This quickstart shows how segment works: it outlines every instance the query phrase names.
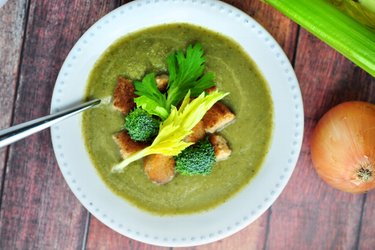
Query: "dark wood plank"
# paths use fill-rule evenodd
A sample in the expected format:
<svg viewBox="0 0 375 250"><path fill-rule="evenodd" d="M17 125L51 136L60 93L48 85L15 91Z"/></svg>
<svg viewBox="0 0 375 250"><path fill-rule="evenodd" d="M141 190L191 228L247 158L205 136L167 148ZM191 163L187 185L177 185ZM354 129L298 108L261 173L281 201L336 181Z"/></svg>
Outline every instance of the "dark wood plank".
<svg viewBox="0 0 375 250"><path fill-rule="evenodd" d="M11 146L7 163L7 170L0 214L0 249L75 249L82 248L86 226L87 212L78 202L65 183L56 163L52 149L49 132L45 131L30 137ZM113 8L113 3L85 1L35 1L31 2L25 42L21 65L21 72L14 114L14 123L18 123L48 114L53 87L56 78L63 61L73 44L88 27L97 19ZM12 60L17 60L20 55L16 54Z"/></svg>
<svg viewBox="0 0 375 250"><path fill-rule="evenodd" d="M267 226L269 213L265 211L265 213L250 225L245 228L237 233L231 236L219 241L204 245L195 247L194 250L230 250L253 249L264 249L265 238L267 230Z"/></svg>
<svg viewBox="0 0 375 250"><path fill-rule="evenodd" d="M21 51L25 25L25 20L27 1L23 0L24 1L8 1L0 10L0 86L0 129L10 127L16 90L19 68ZM7 154L7 147L3 148L0 148L0 183L2 183L5 163ZM0 194L2 193L1 186L0 187Z"/></svg>
<svg viewBox="0 0 375 250"><path fill-rule="evenodd" d="M276 39L279 42L290 59L293 60L297 34L298 26L269 6L260 1L252 1L230 0L225 2L233 5L242 10L250 15L266 28ZM268 217L269 213L267 212L260 218L238 233L223 240L194 248L198 250L209 249L262 249L266 240ZM89 232L87 239L87 249L97 249L99 245L104 249L117 249L121 248L132 249L166 249L158 247L147 245L117 234L92 217L91 218ZM128 1L122 1L123 4Z"/></svg>
<svg viewBox="0 0 375 250"><path fill-rule="evenodd" d="M249 1L235 0L226 0L226 2L240 9L252 17L266 29L275 39L280 45L288 56L289 60L294 61L294 55L296 44L296 39L298 31L298 25L296 24L273 8L262 1L258 0L254 1L248 0Z"/></svg>
<svg viewBox="0 0 375 250"><path fill-rule="evenodd" d="M166 250L170 248L154 246L142 243L132 239L125 237L109 228L96 219L94 216L91 216L90 221L89 233L87 240L87 250L95 250L118 249L122 249L157 250Z"/></svg>
<svg viewBox="0 0 375 250"><path fill-rule="evenodd" d="M273 207L270 223L269 241L267 243L267 249L357 249L357 236L359 232L363 195L352 195L335 190L323 182L316 174L310 159L309 141L314 127L319 119L328 109L341 102L351 100L369 100L369 95L374 102L374 88L371 84L371 77L332 49L304 30L301 29L297 53L295 69L300 82L305 108L305 134L302 151L295 171L287 187Z"/></svg>
<svg viewBox="0 0 375 250"><path fill-rule="evenodd" d="M358 241L359 249L375 249L375 239L374 235L375 229L375 190L367 192L364 207L362 212L361 223L360 236L359 234ZM375 104L375 78L372 78L371 83L368 84L369 89L369 93L367 101L371 102L371 103Z"/></svg>
<svg viewBox="0 0 375 250"><path fill-rule="evenodd" d="M374 249L375 247L375 239L374 235L375 229L375 191L370 191L367 195L365 202L362 216L361 221L361 225L360 234L358 238L358 243L359 249Z"/></svg>

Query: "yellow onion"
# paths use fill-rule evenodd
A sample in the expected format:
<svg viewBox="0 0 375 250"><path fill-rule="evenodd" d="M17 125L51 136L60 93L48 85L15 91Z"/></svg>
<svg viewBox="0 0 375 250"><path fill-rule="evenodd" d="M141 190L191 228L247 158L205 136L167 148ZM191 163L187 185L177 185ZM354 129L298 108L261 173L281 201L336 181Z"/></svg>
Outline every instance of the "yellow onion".
<svg viewBox="0 0 375 250"><path fill-rule="evenodd" d="M353 101L340 104L327 112L319 121L313 133L311 140L311 155L313 163L319 176L326 182L335 188L346 192L355 193L360 193L365 192L375 187L375 105L365 102Z"/></svg>

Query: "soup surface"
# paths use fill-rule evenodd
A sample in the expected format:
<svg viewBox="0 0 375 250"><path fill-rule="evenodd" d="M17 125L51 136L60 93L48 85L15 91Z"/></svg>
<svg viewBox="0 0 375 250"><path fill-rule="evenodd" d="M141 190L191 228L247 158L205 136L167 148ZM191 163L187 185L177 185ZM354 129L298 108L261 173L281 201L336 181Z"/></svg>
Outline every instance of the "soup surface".
<svg viewBox="0 0 375 250"><path fill-rule="evenodd" d="M226 37L203 28L186 24L167 24L146 29L126 36L120 39L108 48L96 63L89 78L87 86L87 98L100 98L104 100L102 105L85 112L83 116L82 127L86 146L97 171L105 183L113 192L129 201L141 209L161 215L183 214L203 211L214 207L226 201L248 183L257 172L261 166L267 153L271 138L273 123L273 110L271 97L266 83L253 61L249 58L238 44ZM232 150L232 154L228 160L217 162L211 175L205 176L185 176L177 175L170 183L163 185L157 185L148 180L143 170L142 160L129 165L122 173L111 173L111 167L122 160L118 148L111 136L123 128L124 118L121 113L113 109L110 100L117 82L118 76L124 76L133 80L141 80L146 73L153 72L166 72L166 57L172 52L178 49L184 49L189 45L197 42L201 43L205 52L206 62L206 70L214 72L217 85L220 91L231 92L223 101L237 116L236 122L220 132L227 140Z"/></svg>

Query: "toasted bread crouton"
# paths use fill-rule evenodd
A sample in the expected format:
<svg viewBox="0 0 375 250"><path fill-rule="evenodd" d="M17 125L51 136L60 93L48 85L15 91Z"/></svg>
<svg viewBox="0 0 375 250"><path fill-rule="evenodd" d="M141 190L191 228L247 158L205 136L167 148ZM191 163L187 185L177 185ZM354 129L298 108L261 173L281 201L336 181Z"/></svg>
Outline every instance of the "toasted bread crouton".
<svg viewBox="0 0 375 250"><path fill-rule="evenodd" d="M209 133L213 133L222 129L233 122L235 119L235 115L223 104L219 102L218 102L214 104L212 108L208 110L206 114L204 115L203 119L205 130L205 131Z"/></svg>
<svg viewBox="0 0 375 250"><path fill-rule="evenodd" d="M175 174L175 161L173 157L174 156L167 156L160 154L153 154L155 155L150 155L144 158L144 170L149 179L153 182L159 184L164 184L172 180Z"/></svg>
<svg viewBox="0 0 375 250"><path fill-rule="evenodd" d="M213 145L214 149L215 157L216 157L216 161L220 161L225 160L231 155L231 150L228 146L227 142L224 137L221 136L216 134L213 134L209 136L209 140L212 145Z"/></svg>
<svg viewBox="0 0 375 250"><path fill-rule="evenodd" d="M123 158L127 158L128 156L133 154L143 149L148 146L148 144L139 142L133 141L126 131L120 131L113 136L113 138L117 145L119 146L121 154L122 154Z"/></svg>
<svg viewBox="0 0 375 250"><path fill-rule="evenodd" d="M127 114L135 107L134 98L136 98L134 84L133 86L132 81L123 77L119 77L117 86L115 88L113 96L113 107L126 115Z"/></svg>
<svg viewBox="0 0 375 250"><path fill-rule="evenodd" d="M165 74L161 74L163 75L159 75L155 77L156 85L157 83L157 88L162 92L166 90L168 84L169 78L169 76Z"/></svg>
<svg viewBox="0 0 375 250"><path fill-rule="evenodd" d="M206 133L204 126L204 125L203 121L199 121L196 126L192 129L193 132L189 135L186 137L185 137L184 141L188 142L192 142L194 143L198 141L204 137Z"/></svg>
<svg viewBox="0 0 375 250"><path fill-rule="evenodd" d="M209 94L217 90L217 88L215 85L205 90L205 92Z"/></svg>

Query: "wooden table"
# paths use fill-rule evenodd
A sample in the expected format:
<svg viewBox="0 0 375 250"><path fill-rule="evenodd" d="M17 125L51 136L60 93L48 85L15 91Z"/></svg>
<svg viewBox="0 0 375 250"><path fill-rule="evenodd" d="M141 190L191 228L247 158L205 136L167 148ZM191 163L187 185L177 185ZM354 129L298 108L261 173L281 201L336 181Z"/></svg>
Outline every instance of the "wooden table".
<svg viewBox="0 0 375 250"><path fill-rule="evenodd" d="M227 2L243 10L263 25L278 41L288 56L294 67L300 83L305 107L305 135L301 154L296 168L288 185L272 207L257 220L246 228L232 236L217 242L193 248L201 249L375 249L375 191L360 195L352 195L337 191L322 182L315 173L310 158L309 142L312 130L318 120L328 109L341 102L351 100L361 100L375 103L375 79L274 9L258 0L228 0ZM91 215L77 200L67 186L57 165L51 145L50 132L47 130L0 150L0 196L1 200L0 221L0 249L164 249L135 241L120 235L105 226ZM10 0L0 10L0 128L5 128L15 124L48 114L54 84L60 68L69 51L77 40L97 19L128 1L111 1L67 0L63 1L33 0Z"/></svg>

